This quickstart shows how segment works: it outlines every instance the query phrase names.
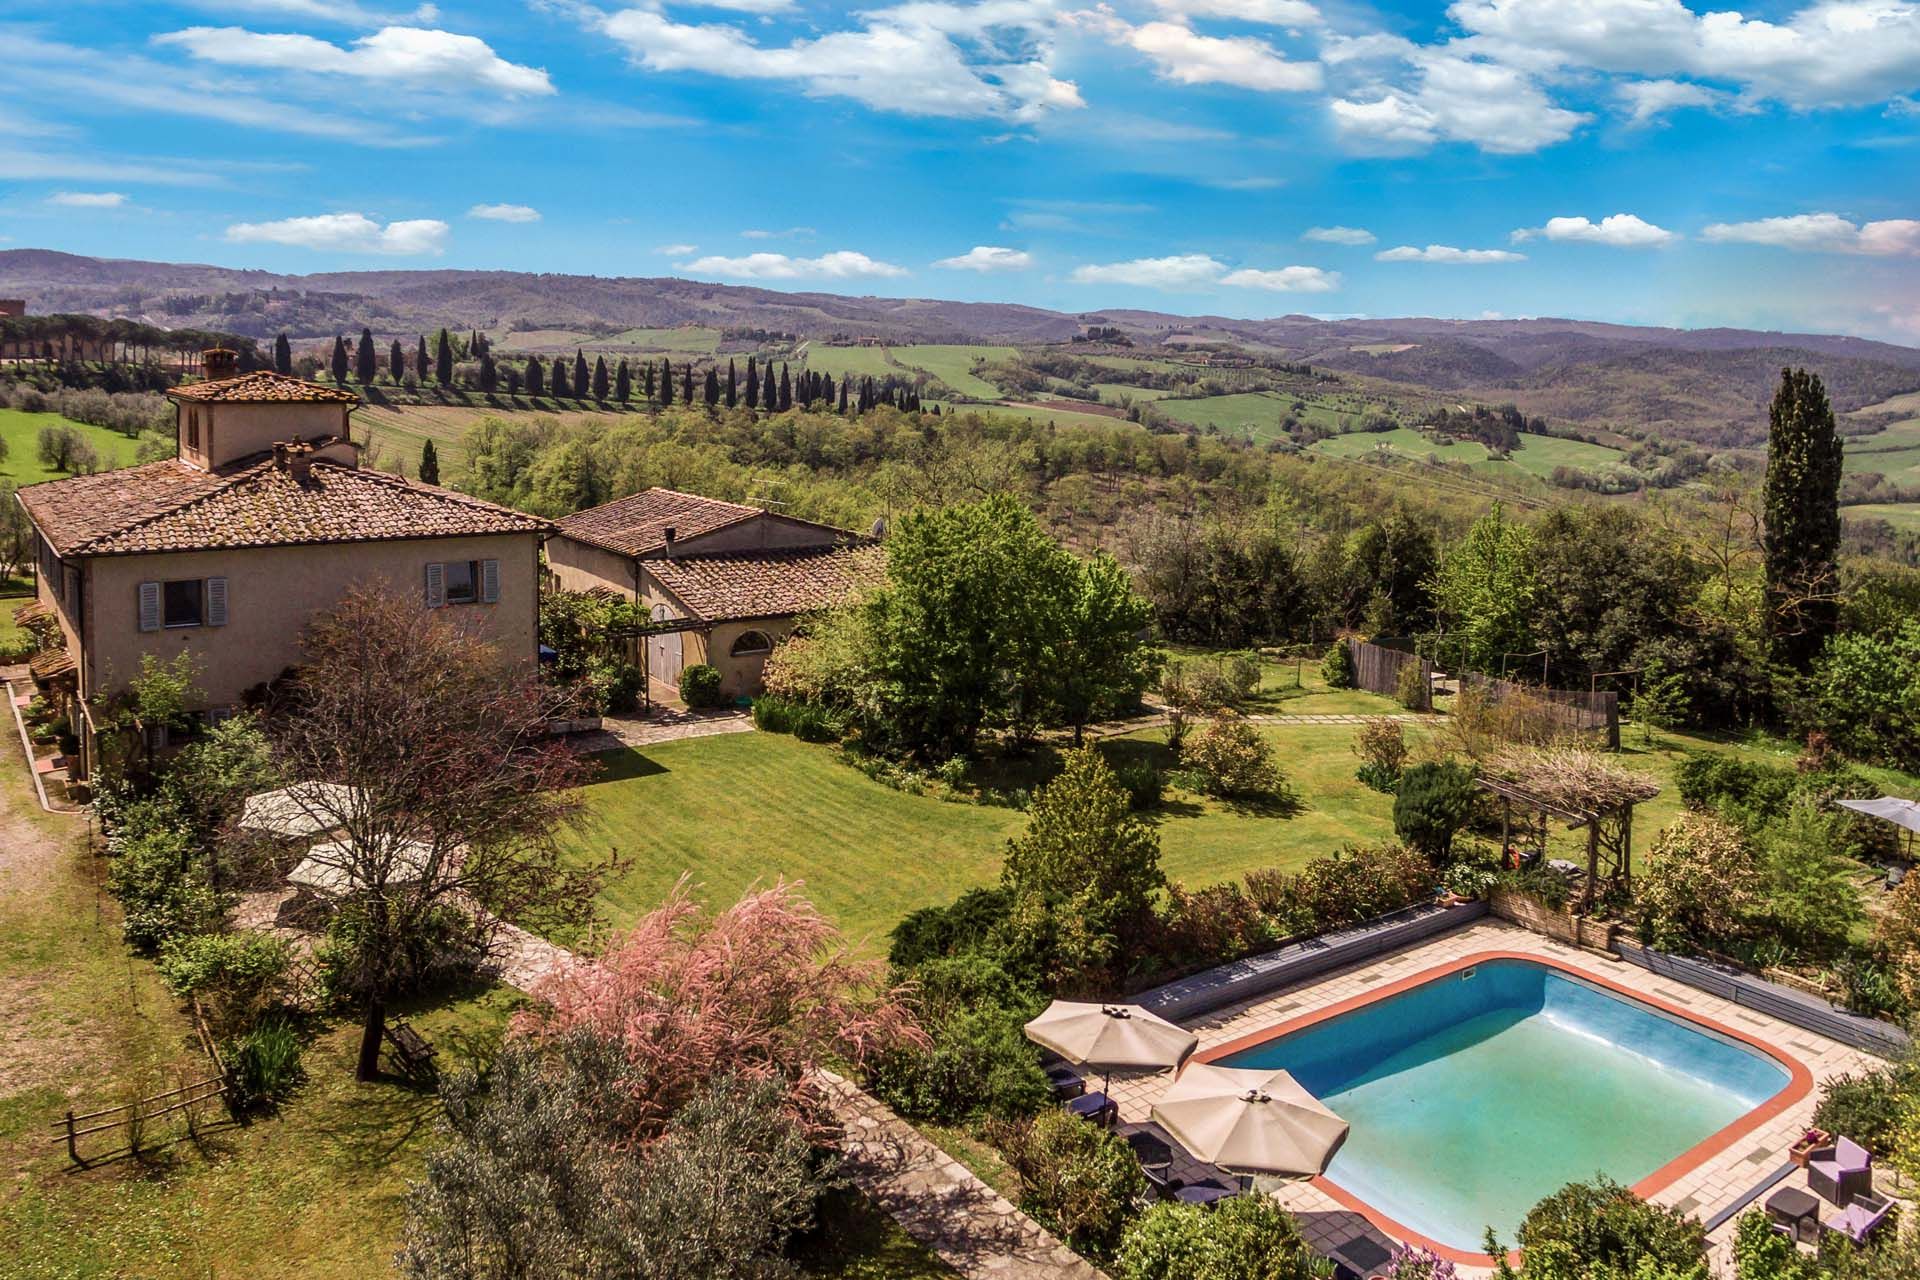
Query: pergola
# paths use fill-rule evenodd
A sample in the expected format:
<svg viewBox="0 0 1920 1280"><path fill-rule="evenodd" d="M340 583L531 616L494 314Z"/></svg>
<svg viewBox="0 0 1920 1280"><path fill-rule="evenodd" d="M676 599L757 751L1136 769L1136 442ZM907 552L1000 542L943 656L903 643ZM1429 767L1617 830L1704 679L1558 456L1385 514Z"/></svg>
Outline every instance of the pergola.
<svg viewBox="0 0 1920 1280"><path fill-rule="evenodd" d="M1584 829L1587 835L1587 878L1580 903L1583 913L1591 907L1602 879L1630 887L1633 806L1658 794L1658 785L1591 750L1580 748L1512 749L1483 764L1476 777L1476 785L1501 799L1503 852L1512 838L1516 805L1530 834L1536 830L1543 855L1551 818L1563 821L1571 832ZM1538 814L1537 828L1531 817Z"/></svg>

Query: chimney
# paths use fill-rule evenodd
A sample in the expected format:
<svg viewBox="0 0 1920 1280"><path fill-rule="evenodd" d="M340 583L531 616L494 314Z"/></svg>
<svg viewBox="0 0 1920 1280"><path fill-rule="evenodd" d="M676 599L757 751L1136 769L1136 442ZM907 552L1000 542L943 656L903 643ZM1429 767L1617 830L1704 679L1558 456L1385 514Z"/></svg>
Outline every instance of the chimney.
<svg viewBox="0 0 1920 1280"><path fill-rule="evenodd" d="M275 442L272 451L272 460L275 468L287 474L295 483L304 484L310 479L314 447L297 436L290 441Z"/></svg>
<svg viewBox="0 0 1920 1280"><path fill-rule="evenodd" d="M203 351L203 372L208 381L227 379L237 375L238 353L234 350L222 348L212 348Z"/></svg>
<svg viewBox="0 0 1920 1280"><path fill-rule="evenodd" d="M677 530L675 526L666 526L663 531L664 535L665 548L669 555L672 553Z"/></svg>

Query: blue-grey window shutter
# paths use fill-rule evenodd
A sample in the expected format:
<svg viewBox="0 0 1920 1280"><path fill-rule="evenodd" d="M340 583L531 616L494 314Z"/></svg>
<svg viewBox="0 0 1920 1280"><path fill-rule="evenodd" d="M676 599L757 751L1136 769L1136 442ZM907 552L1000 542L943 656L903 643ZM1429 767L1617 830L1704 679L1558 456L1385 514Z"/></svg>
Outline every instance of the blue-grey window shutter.
<svg viewBox="0 0 1920 1280"><path fill-rule="evenodd" d="M210 626L226 626L228 621L228 580L224 577L214 577L206 580L206 623Z"/></svg>
<svg viewBox="0 0 1920 1280"><path fill-rule="evenodd" d="M430 608L443 608L446 602L444 567L441 562L429 562L425 569L425 585L426 605Z"/></svg>
<svg viewBox="0 0 1920 1280"><path fill-rule="evenodd" d="M143 632L158 631L161 625L161 584L155 580L139 583L138 590L138 629Z"/></svg>
<svg viewBox="0 0 1920 1280"><path fill-rule="evenodd" d="M489 559L481 562L481 585L483 602L497 602L499 595L499 560Z"/></svg>

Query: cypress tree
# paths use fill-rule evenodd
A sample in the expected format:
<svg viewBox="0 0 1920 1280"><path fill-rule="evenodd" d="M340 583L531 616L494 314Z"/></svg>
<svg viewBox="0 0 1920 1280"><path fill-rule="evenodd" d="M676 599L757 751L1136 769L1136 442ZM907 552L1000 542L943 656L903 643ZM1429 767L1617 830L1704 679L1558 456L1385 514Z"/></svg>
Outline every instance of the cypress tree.
<svg viewBox="0 0 1920 1280"><path fill-rule="evenodd" d="M704 392L705 405L709 408L716 407L720 397L720 390L716 368L710 367L706 373Z"/></svg>
<svg viewBox="0 0 1920 1280"><path fill-rule="evenodd" d="M489 352L485 352L480 356L479 384L482 391L490 394L497 388L498 382L497 370L493 358Z"/></svg>
<svg viewBox="0 0 1920 1280"><path fill-rule="evenodd" d="M692 361L683 363L681 396L682 402L690 406L693 402L693 376Z"/></svg>
<svg viewBox="0 0 1920 1280"><path fill-rule="evenodd" d="M843 375L840 383L838 399L838 408L841 415L846 415L849 408L848 389L852 379L851 374Z"/></svg>
<svg viewBox="0 0 1920 1280"><path fill-rule="evenodd" d="M377 374L377 356L370 328L364 328L356 350L356 378L364 386L372 383Z"/></svg>
<svg viewBox="0 0 1920 1280"><path fill-rule="evenodd" d="M1764 487L1765 622L1771 655L1777 663L1799 670L1808 668L1838 624L1838 552L1842 535L1838 499L1844 449L1821 378L1804 370L1783 370L1781 384L1771 405L1767 468Z"/></svg>
<svg viewBox="0 0 1920 1280"><path fill-rule="evenodd" d="M627 361L623 358L618 363L615 378L615 396L618 402L625 406L631 398L632 382L631 375Z"/></svg>
<svg viewBox="0 0 1920 1280"><path fill-rule="evenodd" d="M533 397L538 397L544 394L543 368L538 355L528 356L525 374L525 378L528 394Z"/></svg>
<svg viewBox="0 0 1920 1280"><path fill-rule="evenodd" d="M572 384L577 396L583 397L587 395L590 384L590 374L582 352L577 349L573 370Z"/></svg>
<svg viewBox="0 0 1920 1280"><path fill-rule="evenodd" d="M788 367L784 362L781 369L778 407L782 412L792 408L792 398Z"/></svg>
<svg viewBox="0 0 1920 1280"><path fill-rule="evenodd" d="M557 398L566 398L576 393L570 385L568 377L568 363L562 358L555 358L550 371L550 384L551 394Z"/></svg>
<svg viewBox="0 0 1920 1280"><path fill-rule="evenodd" d="M521 370L509 365L506 370L507 389L510 396L517 396L521 390L522 380Z"/></svg>
<svg viewBox="0 0 1920 1280"><path fill-rule="evenodd" d="M750 355L747 367L745 393L745 402L747 407L751 409L757 407L759 394L759 377L755 357Z"/></svg>
<svg viewBox="0 0 1920 1280"><path fill-rule="evenodd" d="M423 384L427 381L432 365L424 335L420 334L415 359L415 368L416 378Z"/></svg>
<svg viewBox="0 0 1920 1280"><path fill-rule="evenodd" d="M644 397L651 406L654 399L655 391L655 370L650 362L643 366L644 382Z"/></svg>
<svg viewBox="0 0 1920 1280"><path fill-rule="evenodd" d="M436 379L442 387L452 386L453 376L453 357L450 336L444 328L439 332L436 359Z"/></svg>
<svg viewBox="0 0 1920 1280"><path fill-rule="evenodd" d="M725 393L725 404L730 409L736 407L737 401L737 371L734 359L730 358Z"/></svg>
<svg viewBox="0 0 1920 1280"><path fill-rule="evenodd" d="M593 395L596 400L603 402L607 400L609 395L609 375L606 363L603 355L596 357L592 378Z"/></svg>
<svg viewBox="0 0 1920 1280"><path fill-rule="evenodd" d="M430 437L423 443L418 470L418 478L426 484L439 485L439 472L436 449L433 441Z"/></svg>
<svg viewBox="0 0 1920 1280"><path fill-rule="evenodd" d="M660 398L663 406L670 406L673 402L673 394L672 373L670 360L663 357L661 366L660 387Z"/></svg>
<svg viewBox="0 0 1920 1280"><path fill-rule="evenodd" d="M389 357L389 371L391 379L396 386L400 385L404 380L406 371L406 363L404 350L398 340L394 339L390 344Z"/></svg>
<svg viewBox="0 0 1920 1280"><path fill-rule="evenodd" d="M286 332L281 332L275 340L274 353L274 367L276 372L285 375L292 375L292 360L289 340Z"/></svg>
<svg viewBox="0 0 1920 1280"><path fill-rule="evenodd" d="M347 379L349 360L343 337L336 334L336 340L331 359L331 370L334 382L343 385Z"/></svg>

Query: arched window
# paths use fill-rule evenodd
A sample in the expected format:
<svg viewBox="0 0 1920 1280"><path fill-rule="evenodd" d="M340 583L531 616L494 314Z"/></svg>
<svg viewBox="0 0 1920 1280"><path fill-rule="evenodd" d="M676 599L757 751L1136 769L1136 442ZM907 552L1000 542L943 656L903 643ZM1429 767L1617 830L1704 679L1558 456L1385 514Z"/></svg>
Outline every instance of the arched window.
<svg viewBox="0 0 1920 1280"><path fill-rule="evenodd" d="M733 643L729 655L734 657L759 655L770 653L774 643L766 633L755 630L750 630L741 634Z"/></svg>

